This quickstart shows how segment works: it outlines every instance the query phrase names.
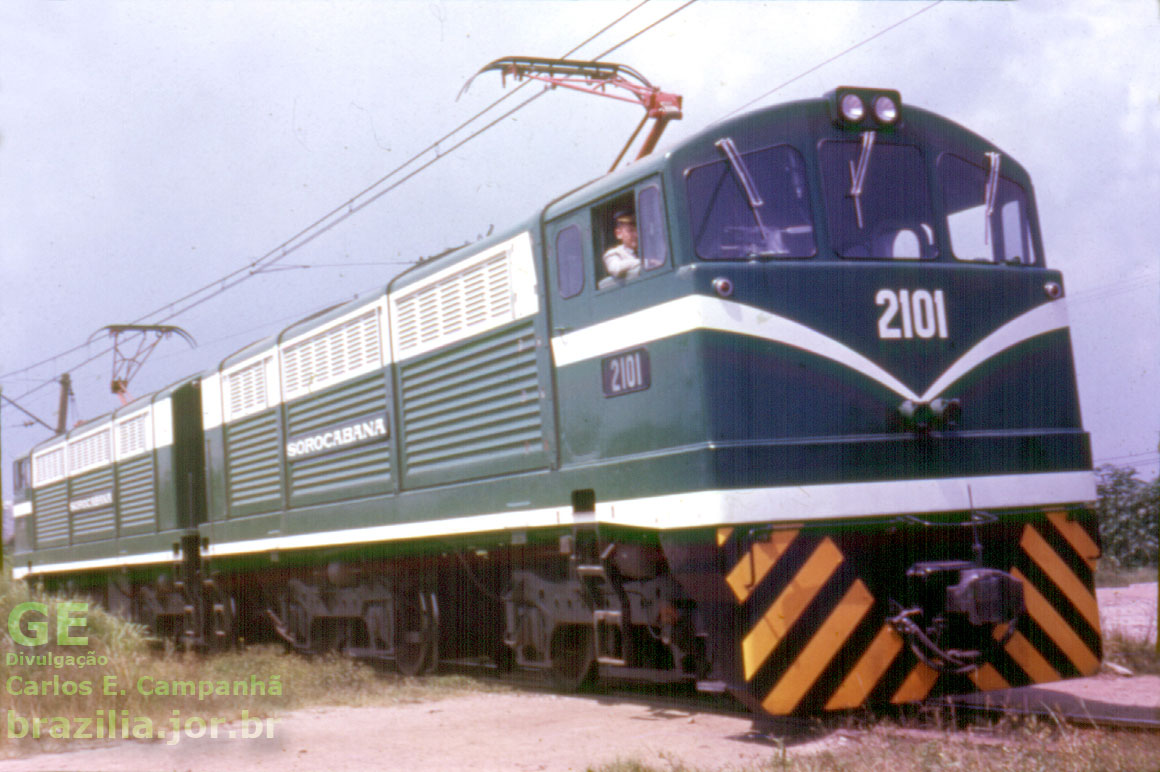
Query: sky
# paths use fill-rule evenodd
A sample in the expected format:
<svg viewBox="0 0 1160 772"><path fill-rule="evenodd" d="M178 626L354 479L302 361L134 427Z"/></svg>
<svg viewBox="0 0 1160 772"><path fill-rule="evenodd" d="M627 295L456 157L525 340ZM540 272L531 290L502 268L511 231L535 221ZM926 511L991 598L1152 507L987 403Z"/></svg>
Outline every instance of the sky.
<svg viewBox="0 0 1160 772"><path fill-rule="evenodd" d="M129 323L246 266L361 192L505 93L497 74L480 77L460 96L463 85L483 64L506 55L559 57L623 14L632 13L572 56L592 59L657 21L605 59L630 65L663 89L684 95L684 118L668 128L658 151L739 109L819 96L840 84L887 87L990 138L1029 171L1035 184L1048 264L1065 273L1084 423L1091 433L1095 461L1134 466L1149 480L1160 466L1160 17L1158 0L1024 0L1009 2L699 0L694 3L597 0L442 0L435 2L38 2L15 0L0 9L0 389L38 417L55 425L60 374L70 370L74 392L69 421L90 420L117 407L104 325ZM325 306L379 289L407 263L522 220L552 197L604 173L641 116L634 106L556 90L454 149L480 122L442 142L416 163L436 162L276 264L170 320L196 339L196 348L175 337L164 339L129 386L137 396L218 364L225 356ZM9 494L11 460L51 435L6 403L0 413L4 492Z"/></svg>

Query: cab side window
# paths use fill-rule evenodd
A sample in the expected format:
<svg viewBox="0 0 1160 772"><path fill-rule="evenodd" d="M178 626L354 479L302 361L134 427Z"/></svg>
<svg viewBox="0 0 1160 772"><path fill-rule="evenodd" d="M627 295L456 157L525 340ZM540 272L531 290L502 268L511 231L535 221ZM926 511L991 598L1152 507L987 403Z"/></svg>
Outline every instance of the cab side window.
<svg viewBox="0 0 1160 772"><path fill-rule="evenodd" d="M556 250L558 289L562 298L569 298L578 295L584 287L583 250L579 226L572 225L562 230L556 236Z"/></svg>
<svg viewBox="0 0 1160 772"><path fill-rule="evenodd" d="M643 269L647 271L666 265L668 255L663 202L658 185L649 185L640 190L637 197L638 228Z"/></svg>
<svg viewBox="0 0 1160 772"><path fill-rule="evenodd" d="M595 268L598 290L620 286L668 263L668 248L663 199L659 185L653 180L597 205L592 211L593 231L599 239Z"/></svg>

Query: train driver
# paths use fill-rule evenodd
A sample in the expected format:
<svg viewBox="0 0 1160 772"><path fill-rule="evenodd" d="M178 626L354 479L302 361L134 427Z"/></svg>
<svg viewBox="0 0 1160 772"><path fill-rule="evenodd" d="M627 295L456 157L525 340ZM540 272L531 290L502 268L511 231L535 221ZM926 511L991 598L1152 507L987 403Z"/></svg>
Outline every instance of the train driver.
<svg viewBox="0 0 1160 772"><path fill-rule="evenodd" d="M641 260L637 253L638 243L638 234L634 212L627 210L620 210L614 216L614 234L619 244L607 250L603 256L603 263L609 275L617 279L633 278L640 274Z"/></svg>

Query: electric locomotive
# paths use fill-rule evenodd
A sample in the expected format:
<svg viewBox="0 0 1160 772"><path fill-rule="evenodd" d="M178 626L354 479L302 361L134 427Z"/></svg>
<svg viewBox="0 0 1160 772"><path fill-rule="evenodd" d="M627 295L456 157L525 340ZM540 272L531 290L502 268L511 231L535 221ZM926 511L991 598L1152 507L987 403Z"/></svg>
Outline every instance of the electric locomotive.
<svg viewBox="0 0 1160 772"><path fill-rule="evenodd" d="M565 688L602 677L695 682L702 690L727 689L758 712L788 714L917 701L938 694L993 689L1092 674L1100 666L1101 639L1092 575L1099 552L1089 440L1081 423L1061 274L1046 266L1031 180L1020 164L982 137L881 89L839 88L821 98L771 107L714 124L671 149L569 192L509 230L417 266L367 297L316 314L159 393L46 443L18 462L18 574L54 585L72 583L190 646L212 648L269 633L298 649L391 659L412 675L456 659L543 670ZM628 212L635 221L635 269L611 274L605 259Z"/></svg>

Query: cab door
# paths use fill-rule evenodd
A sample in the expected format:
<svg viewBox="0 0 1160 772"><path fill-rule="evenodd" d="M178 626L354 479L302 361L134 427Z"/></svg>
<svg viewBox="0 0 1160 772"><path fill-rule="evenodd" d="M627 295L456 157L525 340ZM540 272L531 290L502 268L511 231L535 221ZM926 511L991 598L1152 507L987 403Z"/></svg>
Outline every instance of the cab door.
<svg viewBox="0 0 1160 772"><path fill-rule="evenodd" d="M667 223L659 176L648 177L545 224L549 305L552 333L561 465L632 454L647 450L656 438L635 428L643 422L656 425L655 418L639 413L658 409L643 393L650 388L649 353L647 347L615 344L625 330L629 315L663 302L674 289L664 277L672 275ZM611 277L602 262L605 251L618 245L613 233L616 216L627 211L636 214L638 237L636 252L641 261L640 271L628 278Z"/></svg>
<svg viewBox="0 0 1160 772"><path fill-rule="evenodd" d="M565 465L592 455L596 437L592 423L594 406L584 387L583 363L572 363L565 358L562 367L559 359L569 335L592 325L592 294L595 280L593 265L594 243L588 208L583 208L546 223L544 251L547 264L545 274L549 279L545 294L548 300L550 336L555 389L558 464Z"/></svg>

